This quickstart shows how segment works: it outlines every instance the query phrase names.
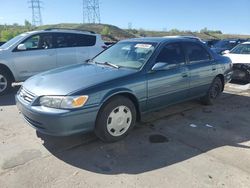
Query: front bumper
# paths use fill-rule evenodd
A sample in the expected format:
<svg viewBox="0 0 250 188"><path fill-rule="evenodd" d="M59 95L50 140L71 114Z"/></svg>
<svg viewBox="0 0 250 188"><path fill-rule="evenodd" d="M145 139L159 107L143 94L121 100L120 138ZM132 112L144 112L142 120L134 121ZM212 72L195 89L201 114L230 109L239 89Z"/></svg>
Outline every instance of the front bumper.
<svg viewBox="0 0 250 188"><path fill-rule="evenodd" d="M85 109L71 110L52 109L50 108L39 106L32 106L27 104L16 94L16 104L23 116L26 121L30 125L38 131L45 134L56 136L66 136L78 133L84 133L89 132L94 130L95 122L99 108L100 107L93 107Z"/></svg>

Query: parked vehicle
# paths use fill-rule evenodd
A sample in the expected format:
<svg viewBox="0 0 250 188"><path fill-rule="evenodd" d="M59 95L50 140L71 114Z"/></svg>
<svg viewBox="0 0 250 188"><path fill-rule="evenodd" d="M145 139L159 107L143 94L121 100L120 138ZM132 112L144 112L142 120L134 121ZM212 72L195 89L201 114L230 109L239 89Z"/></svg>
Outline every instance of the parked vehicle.
<svg viewBox="0 0 250 188"><path fill-rule="evenodd" d="M119 42L101 53L86 64L71 66L58 69L39 74L27 80L20 89L16 97L17 105L24 117L31 126L43 133L53 135L70 135L75 133L92 131L94 130L97 136L104 141L111 142L119 140L125 137L131 130L135 124L144 114L167 106L173 104L200 97L205 104L212 104L222 92L225 84L232 78L231 63L229 58L218 55L214 53L202 43L196 40L182 37L171 37L169 38L146 38L132 39Z"/></svg>
<svg viewBox="0 0 250 188"><path fill-rule="evenodd" d="M100 35L87 31L66 30L58 29L47 29L47 30L27 32L20 35L3 44L0 48L0 79L1 77L0 95L7 93L11 87L12 82L24 81L31 76L41 72L55 68L73 64L82 63L88 59L92 58L103 50L103 47L106 47Z"/></svg>
<svg viewBox="0 0 250 188"><path fill-rule="evenodd" d="M205 44L205 40L204 42L201 38L195 36L189 35L191 36L187 35L179 35L177 36L165 36L165 38L174 37L180 37L190 39L196 40Z"/></svg>
<svg viewBox="0 0 250 188"><path fill-rule="evenodd" d="M208 47L211 48L219 41L221 40L218 39L209 39L211 40L207 40L205 41Z"/></svg>
<svg viewBox="0 0 250 188"><path fill-rule="evenodd" d="M232 60L233 64L233 75L232 79L241 81L250 82L250 42L246 42L238 45L230 51L226 51L224 56L228 57Z"/></svg>
<svg viewBox="0 0 250 188"><path fill-rule="evenodd" d="M246 41L247 40L239 39L223 39L225 40L221 40L214 44L212 48L211 48L215 53L222 54L223 51L230 50L236 46L237 45L241 43Z"/></svg>

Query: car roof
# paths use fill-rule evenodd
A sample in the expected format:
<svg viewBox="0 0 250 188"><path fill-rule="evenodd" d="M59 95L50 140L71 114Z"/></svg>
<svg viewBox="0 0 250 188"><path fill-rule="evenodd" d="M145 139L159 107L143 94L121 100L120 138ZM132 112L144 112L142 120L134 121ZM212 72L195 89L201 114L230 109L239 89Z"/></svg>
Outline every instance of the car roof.
<svg viewBox="0 0 250 188"><path fill-rule="evenodd" d="M194 41L196 42L199 41L195 38L191 38L190 36L190 38L185 36L181 37L183 36L170 36L166 37L147 37L137 38L127 39L120 42L145 42L156 43L160 43L174 41Z"/></svg>
<svg viewBox="0 0 250 188"><path fill-rule="evenodd" d="M72 33L83 34L96 35L98 35L91 31L90 31L72 30L74 29L46 29L44 30L38 30L26 32L28 34L44 33L49 33L53 32L54 34L54 32L59 33Z"/></svg>

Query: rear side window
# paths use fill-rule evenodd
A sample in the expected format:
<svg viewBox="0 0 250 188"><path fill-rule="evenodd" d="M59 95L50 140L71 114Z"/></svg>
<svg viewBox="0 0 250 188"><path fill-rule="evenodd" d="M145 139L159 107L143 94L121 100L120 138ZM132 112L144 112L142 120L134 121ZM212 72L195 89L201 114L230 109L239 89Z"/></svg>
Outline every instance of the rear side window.
<svg viewBox="0 0 250 188"><path fill-rule="evenodd" d="M78 46L80 47L89 46L94 46L96 43L96 36L90 35L80 34L76 34Z"/></svg>
<svg viewBox="0 0 250 188"><path fill-rule="evenodd" d="M92 46L94 46L96 42L96 36L87 35L83 34L70 34L66 33L62 34L60 33L61 34L56 34L55 39L57 48L77 47Z"/></svg>
<svg viewBox="0 0 250 188"><path fill-rule="evenodd" d="M189 59L189 61L190 63L195 62L206 61L211 59L210 55L201 45L194 43L187 43L185 44L186 48L186 52Z"/></svg>
<svg viewBox="0 0 250 188"><path fill-rule="evenodd" d="M158 56L156 60L156 62L162 62L170 64L176 64L185 63L185 57L181 47L178 43L173 43L175 44L169 44L164 47Z"/></svg>

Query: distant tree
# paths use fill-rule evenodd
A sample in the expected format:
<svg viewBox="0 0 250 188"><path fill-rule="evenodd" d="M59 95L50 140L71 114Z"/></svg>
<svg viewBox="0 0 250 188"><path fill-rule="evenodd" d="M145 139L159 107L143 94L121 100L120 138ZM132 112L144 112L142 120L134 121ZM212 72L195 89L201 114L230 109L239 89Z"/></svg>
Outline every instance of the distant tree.
<svg viewBox="0 0 250 188"><path fill-rule="evenodd" d="M1 41L7 41L14 37L15 36L13 32L10 30L2 30L0 34L1 34Z"/></svg>
<svg viewBox="0 0 250 188"><path fill-rule="evenodd" d="M108 26L106 26L102 29L101 34L102 35L110 35L111 34L110 29Z"/></svg>
<svg viewBox="0 0 250 188"><path fill-rule="evenodd" d="M206 27L202 29L201 28L200 33L207 33L208 31L207 27Z"/></svg>
<svg viewBox="0 0 250 188"><path fill-rule="evenodd" d="M181 32L182 31L180 31L177 29L172 29L168 32L175 34L177 34Z"/></svg>
<svg viewBox="0 0 250 188"><path fill-rule="evenodd" d="M17 23L13 23L14 28L15 27L18 27L20 25Z"/></svg>
<svg viewBox="0 0 250 188"><path fill-rule="evenodd" d="M25 27L27 30L31 30L32 28L32 24L27 20L25 20L24 23Z"/></svg>
<svg viewBox="0 0 250 188"><path fill-rule="evenodd" d="M141 37L145 37L146 35L146 33L144 29L142 28L140 28L138 32L138 33Z"/></svg>
<svg viewBox="0 0 250 188"><path fill-rule="evenodd" d="M128 29L131 30L132 30L132 22L129 22L128 25Z"/></svg>
<svg viewBox="0 0 250 188"><path fill-rule="evenodd" d="M222 31L218 30L210 30L206 27L202 29L201 28L200 33L211 34L223 34Z"/></svg>

